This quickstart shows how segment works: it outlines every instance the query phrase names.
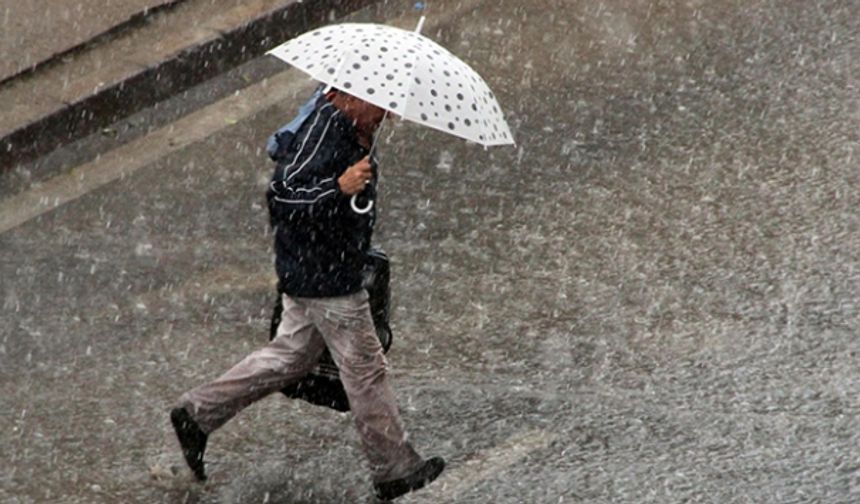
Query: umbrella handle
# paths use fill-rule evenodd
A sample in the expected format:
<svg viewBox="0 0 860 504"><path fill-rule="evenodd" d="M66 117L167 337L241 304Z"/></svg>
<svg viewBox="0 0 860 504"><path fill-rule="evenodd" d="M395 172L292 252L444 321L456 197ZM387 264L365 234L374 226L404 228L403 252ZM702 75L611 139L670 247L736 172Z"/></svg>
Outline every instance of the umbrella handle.
<svg viewBox="0 0 860 504"><path fill-rule="evenodd" d="M353 211L357 213L362 215L368 213L372 209L374 205L374 201L370 200L365 208L358 208L357 203L356 205L357 194L354 194L350 200L350 204Z"/></svg>

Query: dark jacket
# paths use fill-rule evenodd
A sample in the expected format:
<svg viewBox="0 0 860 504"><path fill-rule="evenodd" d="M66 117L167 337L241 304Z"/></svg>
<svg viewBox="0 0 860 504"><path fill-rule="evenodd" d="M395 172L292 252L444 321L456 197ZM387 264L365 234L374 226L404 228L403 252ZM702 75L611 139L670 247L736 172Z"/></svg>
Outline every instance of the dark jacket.
<svg viewBox="0 0 860 504"><path fill-rule="evenodd" d="M322 96L313 112L298 130L283 160L277 164L267 194L270 216L275 236L276 267L281 292L298 297L332 297L352 294L362 289L362 269L366 262L375 220L375 208L365 215L352 211L348 196L341 192L337 181L346 169L367 155L369 151L358 143L353 122ZM376 200L376 176L360 196L360 200ZM373 159L374 174L377 165Z"/></svg>

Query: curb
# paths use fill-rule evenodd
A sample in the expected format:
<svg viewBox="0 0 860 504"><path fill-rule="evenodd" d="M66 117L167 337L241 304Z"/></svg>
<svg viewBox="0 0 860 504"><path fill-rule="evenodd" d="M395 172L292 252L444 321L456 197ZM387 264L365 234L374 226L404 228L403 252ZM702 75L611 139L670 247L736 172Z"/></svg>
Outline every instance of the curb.
<svg viewBox="0 0 860 504"><path fill-rule="evenodd" d="M187 0L170 0L163 4L137 12L118 24L94 36L88 40L53 54L46 59L39 61L8 76L0 79L0 86L8 82L31 75L42 69L58 63L64 58L78 53L92 46L97 45L126 30L137 27L147 22L150 17L159 13L168 12Z"/></svg>
<svg viewBox="0 0 860 504"><path fill-rule="evenodd" d="M169 58L128 77L119 82L96 91L61 109L15 129L0 139L0 172L18 163L27 162L63 145L94 132L102 125L109 124L165 99L263 54L280 42L330 20L329 16L342 17L349 13L373 4L379 0L295 0L284 6L263 14L243 25L222 33L220 37L187 48Z"/></svg>

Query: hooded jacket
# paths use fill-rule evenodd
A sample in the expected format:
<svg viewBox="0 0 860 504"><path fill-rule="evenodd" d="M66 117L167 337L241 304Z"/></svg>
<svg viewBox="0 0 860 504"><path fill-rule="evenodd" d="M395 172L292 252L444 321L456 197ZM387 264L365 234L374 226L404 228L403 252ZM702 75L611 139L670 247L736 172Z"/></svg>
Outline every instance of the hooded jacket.
<svg viewBox="0 0 860 504"><path fill-rule="evenodd" d="M359 144L353 122L322 96L317 102L314 110L297 131L281 161L277 164L267 192L267 198L274 235L277 273L281 292L297 297L333 297L351 294L362 290L362 269L366 263L375 221L375 207L363 215L352 211L350 197L339 191L338 178L352 165L368 155L368 150ZM376 199L376 176L358 197L362 208L366 201ZM375 175L377 161L373 159L371 164Z"/></svg>

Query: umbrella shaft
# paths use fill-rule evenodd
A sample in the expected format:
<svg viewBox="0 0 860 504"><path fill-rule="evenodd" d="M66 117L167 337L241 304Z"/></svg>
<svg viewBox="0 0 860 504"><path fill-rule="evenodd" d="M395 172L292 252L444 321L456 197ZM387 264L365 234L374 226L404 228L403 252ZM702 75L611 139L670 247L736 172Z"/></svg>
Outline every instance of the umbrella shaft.
<svg viewBox="0 0 860 504"><path fill-rule="evenodd" d="M375 153L377 145L382 133L382 130L387 119L389 114L387 109L384 114L383 118L373 137L373 141L369 150L369 155L372 159Z"/></svg>

